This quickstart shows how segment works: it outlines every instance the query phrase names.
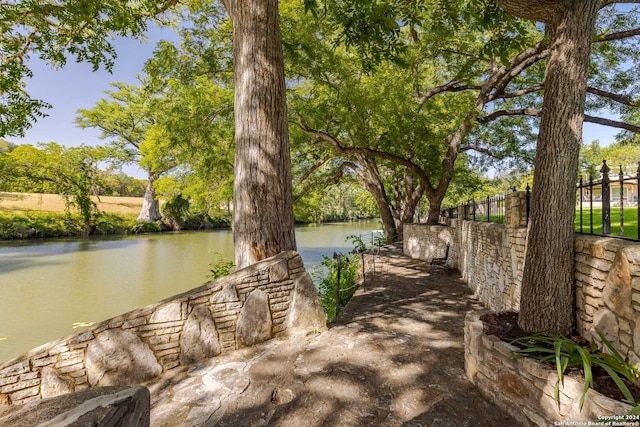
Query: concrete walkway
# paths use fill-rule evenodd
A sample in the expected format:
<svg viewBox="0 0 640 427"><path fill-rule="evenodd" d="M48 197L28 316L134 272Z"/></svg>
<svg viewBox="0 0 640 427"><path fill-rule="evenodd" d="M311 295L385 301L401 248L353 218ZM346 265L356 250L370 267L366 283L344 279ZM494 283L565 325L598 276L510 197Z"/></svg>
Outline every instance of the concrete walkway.
<svg viewBox="0 0 640 427"><path fill-rule="evenodd" d="M453 273L437 271L425 263L405 258L398 248L384 250L376 260L376 273L367 273L365 290L360 289L329 331L283 340L275 340L182 369L148 385L152 392L151 426L292 426L518 426L516 421L482 397L474 386L465 379L464 365L463 322L466 311L482 307L471 298L469 288Z"/></svg>

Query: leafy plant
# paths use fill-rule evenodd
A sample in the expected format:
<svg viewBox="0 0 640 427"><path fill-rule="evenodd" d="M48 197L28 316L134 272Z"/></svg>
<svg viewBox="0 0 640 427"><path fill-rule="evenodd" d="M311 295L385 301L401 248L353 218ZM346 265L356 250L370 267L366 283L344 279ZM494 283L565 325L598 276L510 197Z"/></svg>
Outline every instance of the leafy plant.
<svg viewBox="0 0 640 427"><path fill-rule="evenodd" d="M208 277L215 279L226 276L233 272L235 268L235 262L226 260L219 252L211 251L209 252L214 254L216 259L210 264L210 273Z"/></svg>
<svg viewBox="0 0 640 427"><path fill-rule="evenodd" d="M348 235L345 240L350 241L354 246L354 250L353 248L352 252L357 253L361 253L366 251L367 249L365 242L363 241L361 236L355 235Z"/></svg>
<svg viewBox="0 0 640 427"><path fill-rule="evenodd" d="M600 367L611 377L622 393L626 401L634 406L637 405L629 389L622 378L634 385L638 383L639 372L637 368L627 363L621 355L601 333L600 338L611 354L604 353L598 349L597 345L593 343L587 347L569 338L562 336L549 337L541 334L535 334L514 340L513 343L524 348L516 352L515 357L530 357L549 364L555 364L558 378L554 387L554 398L559 402L559 385L564 383L564 375L568 367L581 368L584 374L584 380L585 384L579 404L581 410L588 388L593 388L593 367Z"/></svg>
<svg viewBox="0 0 640 427"><path fill-rule="evenodd" d="M328 322L332 321L337 317L336 296L336 290L338 275L338 269L340 266L340 298L341 306L344 306L351 299L357 288L356 282L358 269L358 260L351 254L340 255L336 260L323 255L323 261L319 267L314 267L312 274L314 281L317 285L321 304Z"/></svg>

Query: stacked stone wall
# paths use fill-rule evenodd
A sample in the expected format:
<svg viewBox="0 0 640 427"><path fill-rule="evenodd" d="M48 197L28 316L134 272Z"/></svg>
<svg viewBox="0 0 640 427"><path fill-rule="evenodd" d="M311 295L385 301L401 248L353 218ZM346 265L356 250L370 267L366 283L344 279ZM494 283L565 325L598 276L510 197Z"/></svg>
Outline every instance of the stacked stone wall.
<svg viewBox="0 0 640 427"><path fill-rule="evenodd" d="M484 395L525 425L530 426L573 425L590 425L602 417L619 416L625 422L624 416L633 408L629 405L602 395L590 388L581 409L579 403L584 387L584 382L566 375L559 389L559 400L555 401L554 392L557 376L555 369L551 369L530 358L512 358L515 347L483 332L483 324L480 318L483 312L469 312L465 320L465 368L467 376L481 391ZM628 419L635 420L635 416Z"/></svg>
<svg viewBox="0 0 640 427"><path fill-rule="evenodd" d="M406 224L404 234L404 252L410 257L428 261L442 256L443 248L450 244L447 265L459 270L463 278L485 306L494 311L520 310L520 292L526 247L526 197L524 193L515 193L506 197L506 215L505 224L493 224L455 219L447 219L448 226L431 226L420 224ZM578 332L585 337L602 345L600 333L631 363L640 363L640 243L621 239L584 235L575 235L575 273L576 321Z"/></svg>
<svg viewBox="0 0 640 427"><path fill-rule="evenodd" d="M22 404L35 400L83 390L90 387L143 383L169 370L280 336L321 328L325 326L324 314L320 306L316 291L299 255L294 252L287 252L182 294L105 321L86 330L42 346L0 365L0 405Z"/></svg>

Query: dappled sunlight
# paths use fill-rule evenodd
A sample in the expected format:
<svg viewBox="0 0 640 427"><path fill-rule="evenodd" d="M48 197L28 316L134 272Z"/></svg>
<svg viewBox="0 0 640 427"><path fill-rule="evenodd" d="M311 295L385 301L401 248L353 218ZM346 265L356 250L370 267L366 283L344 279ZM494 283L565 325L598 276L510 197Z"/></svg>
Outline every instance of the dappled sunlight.
<svg viewBox="0 0 640 427"><path fill-rule="evenodd" d="M478 307L465 285L453 275L429 271L429 266L398 256L391 258L381 256L377 261L379 269L367 276L366 290L360 289L327 331L309 336L270 341L257 346L252 355L243 350L236 352L233 358L220 357L220 364L240 362L244 365L246 390L211 402L211 415L203 425L271 425L294 426L351 425L472 425L477 426L518 425L513 419L484 399L465 376L463 330L465 313ZM225 370L212 361L200 368L190 370L191 374L207 379L205 383L225 383L219 376ZM198 377L185 387L171 386L172 396L186 396L185 390L191 388L204 397L206 390L199 385L202 380ZM172 408L170 398L154 406L156 412ZM179 409L187 418L197 416Z"/></svg>

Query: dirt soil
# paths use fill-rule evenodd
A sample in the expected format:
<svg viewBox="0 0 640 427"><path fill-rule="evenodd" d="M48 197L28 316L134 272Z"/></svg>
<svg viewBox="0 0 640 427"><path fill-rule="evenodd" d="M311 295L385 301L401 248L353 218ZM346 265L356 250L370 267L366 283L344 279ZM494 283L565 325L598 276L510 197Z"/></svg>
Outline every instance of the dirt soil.
<svg viewBox="0 0 640 427"><path fill-rule="evenodd" d="M510 312L484 314L481 318L484 326L484 332L489 335L495 335L503 341L511 343L516 346L522 348L518 344L513 342L515 339L524 337L530 334L523 331L518 325L518 313ZM597 367L593 369L594 385L594 389L605 396L622 401L624 397L616 384L603 369ZM640 386L631 384L624 380L627 386L633 395L636 402L640 402ZM584 372L580 369L568 369L567 375L582 378L584 377ZM582 337L575 334L569 337L576 342L588 347L590 343ZM555 364L546 364L551 368L555 370Z"/></svg>

